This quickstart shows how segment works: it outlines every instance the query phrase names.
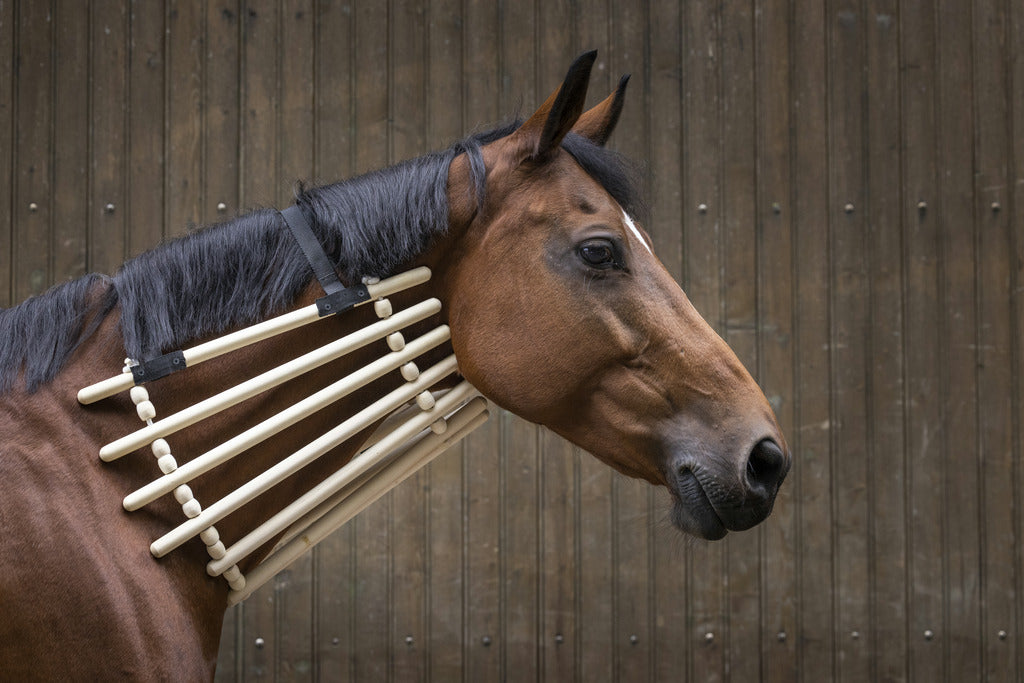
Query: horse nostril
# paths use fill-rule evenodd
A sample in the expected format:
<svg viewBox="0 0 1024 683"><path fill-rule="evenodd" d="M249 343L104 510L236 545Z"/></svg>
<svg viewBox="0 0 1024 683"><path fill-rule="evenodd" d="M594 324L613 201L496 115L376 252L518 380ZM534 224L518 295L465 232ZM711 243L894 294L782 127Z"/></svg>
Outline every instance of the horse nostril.
<svg viewBox="0 0 1024 683"><path fill-rule="evenodd" d="M788 467L785 456L779 446L772 439L764 439L755 445L748 459L746 468L748 484L752 492L759 494L767 498L772 498L788 471Z"/></svg>

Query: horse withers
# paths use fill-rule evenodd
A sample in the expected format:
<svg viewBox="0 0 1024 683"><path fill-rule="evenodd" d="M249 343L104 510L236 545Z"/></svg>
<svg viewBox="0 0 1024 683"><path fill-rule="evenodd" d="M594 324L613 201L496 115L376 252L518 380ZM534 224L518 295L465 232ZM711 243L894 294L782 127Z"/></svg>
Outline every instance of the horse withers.
<svg viewBox="0 0 1024 683"><path fill-rule="evenodd" d="M497 405L555 431L619 471L667 487L674 503L671 520L683 531L708 540L751 527L768 516L791 461L785 441L762 392L729 348L702 319L654 254L650 239L635 221L637 194L617 156L604 148L622 109L626 78L609 98L585 112L584 103L594 52L575 61L560 88L525 122L468 137L447 150L341 183L299 191L296 203L347 284L424 265L434 274L415 296L439 299L441 311L424 323L450 329L450 341L433 352L438 359L455 351L459 374ZM75 394L120 367L125 356L146 360L313 302L320 295L309 265L276 211L258 211L167 244L128 262L112 277L93 276L63 285L0 314L0 521L0 671L19 678L110 677L197 679L213 674L228 585L202 571L208 559L198 540L155 560L149 543L181 522L182 509L168 495L130 514L121 508L121 498L154 478L152 457L99 462L99 449L140 426L130 400L119 395L82 407ZM366 306L227 355L216 362L151 383L167 413L373 322L373 312ZM262 443L253 452L204 474L192 484L197 500L218 500L402 382L391 377L380 379ZM174 452L182 462L259 423L351 368L371 362L370 350L359 350L300 379L285 383L174 436ZM217 524L221 538L235 539L288 504L360 450L369 428ZM271 550L269 546L238 564L244 573ZM393 297L397 308L412 301L404 294Z"/></svg>

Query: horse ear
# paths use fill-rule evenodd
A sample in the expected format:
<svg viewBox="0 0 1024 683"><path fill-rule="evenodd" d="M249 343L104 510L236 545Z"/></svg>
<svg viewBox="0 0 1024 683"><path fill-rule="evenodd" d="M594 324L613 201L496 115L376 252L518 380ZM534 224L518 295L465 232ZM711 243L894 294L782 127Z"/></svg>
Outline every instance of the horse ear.
<svg viewBox="0 0 1024 683"><path fill-rule="evenodd" d="M619 119L623 106L624 96L630 75L626 74L621 79L615 91L603 101L581 115L572 129L573 132L582 136L600 146L604 146L611 135Z"/></svg>
<svg viewBox="0 0 1024 683"><path fill-rule="evenodd" d="M573 127L582 113L591 70L597 55L596 50L581 54L570 67L563 83L544 103L513 135L512 141L522 158L542 158L552 151L558 148L563 138Z"/></svg>

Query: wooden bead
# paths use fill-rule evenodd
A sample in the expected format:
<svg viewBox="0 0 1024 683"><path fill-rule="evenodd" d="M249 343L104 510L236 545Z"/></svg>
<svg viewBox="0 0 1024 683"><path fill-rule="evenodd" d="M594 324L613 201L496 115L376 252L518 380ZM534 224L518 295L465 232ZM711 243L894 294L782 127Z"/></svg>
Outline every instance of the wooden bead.
<svg viewBox="0 0 1024 683"><path fill-rule="evenodd" d="M201 532L200 537L204 544L208 546L216 544L220 539L219 533L215 527L211 526Z"/></svg>
<svg viewBox="0 0 1024 683"><path fill-rule="evenodd" d="M390 349L395 352L400 351L405 347L405 341L403 335L399 332L395 332L387 337L387 343Z"/></svg>
<svg viewBox="0 0 1024 683"><path fill-rule="evenodd" d="M151 420L156 417L156 413L155 408L152 402L147 400L137 404L137 411L139 418L143 421Z"/></svg>
<svg viewBox="0 0 1024 683"><path fill-rule="evenodd" d="M411 382L418 378L420 373L415 363L410 361L401 367L400 372L403 378L407 381Z"/></svg>
<svg viewBox="0 0 1024 683"><path fill-rule="evenodd" d="M435 405L435 400L432 394L428 391L424 391L416 397L416 401L421 410L428 411L432 409Z"/></svg>
<svg viewBox="0 0 1024 683"><path fill-rule="evenodd" d="M164 455L158 459L157 463L159 468L163 474L169 474L177 469L176 461L173 455Z"/></svg>
<svg viewBox="0 0 1024 683"><path fill-rule="evenodd" d="M135 386L131 388L130 393L131 400L137 405L145 401L149 401L149 394L147 389L143 386Z"/></svg>
<svg viewBox="0 0 1024 683"><path fill-rule="evenodd" d="M206 547L211 559L218 560L224 557L226 553L226 549L222 541L218 541L214 544Z"/></svg>
<svg viewBox="0 0 1024 683"><path fill-rule="evenodd" d="M230 579L228 582L231 589L236 591L240 591L244 589L246 584L245 578L240 575L234 579Z"/></svg>
<svg viewBox="0 0 1024 683"><path fill-rule="evenodd" d="M393 312L391 302L387 299L381 299L374 302L374 311L379 318L387 318L391 316Z"/></svg>
<svg viewBox="0 0 1024 683"><path fill-rule="evenodd" d="M183 505L194 498L193 492L189 486L184 484L177 487L174 491L174 496L177 502Z"/></svg>
<svg viewBox="0 0 1024 683"><path fill-rule="evenodd" d="M440 435L444 434L447 430L448 425L446 420L442 418L437 420L433 422L430 426L431 431L435 434Z"/></svg>
<svg viewBox="0 0 1024 683"><path fill-rule="evenodd" d="M168 442L164 439L160 438L153 441L151 447L155 456L159 458L170 454L171 450Z"/></svg>
<svg viewBox="0 0 1024 683"><path fill-rule="evenodd" d="M232 566L226 570L222 574L229 582L241 576L240 571L237 564Z"/></svg>
<svg viewBox="0 0 1024 683"><path fill-rule="evenodd" d="M182 505L182 509L185 515L190 519L197 517L202 511L202 507L198 500L193 498Z"/></svg>

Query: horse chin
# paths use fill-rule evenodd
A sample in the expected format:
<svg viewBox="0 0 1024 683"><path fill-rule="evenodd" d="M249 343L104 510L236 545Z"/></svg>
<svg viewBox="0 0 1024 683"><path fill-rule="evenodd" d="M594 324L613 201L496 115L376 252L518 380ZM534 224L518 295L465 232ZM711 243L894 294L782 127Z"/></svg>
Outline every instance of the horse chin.
<svg viewBox="0 0 1024 683"><path fill-rule="evenodd" d="M683 532L707 540L718 540L724 537L728 531L712 505L696 476L689 470L675 478L675 487L669 486L674 505L671 514L671 522Z"/></svg>

